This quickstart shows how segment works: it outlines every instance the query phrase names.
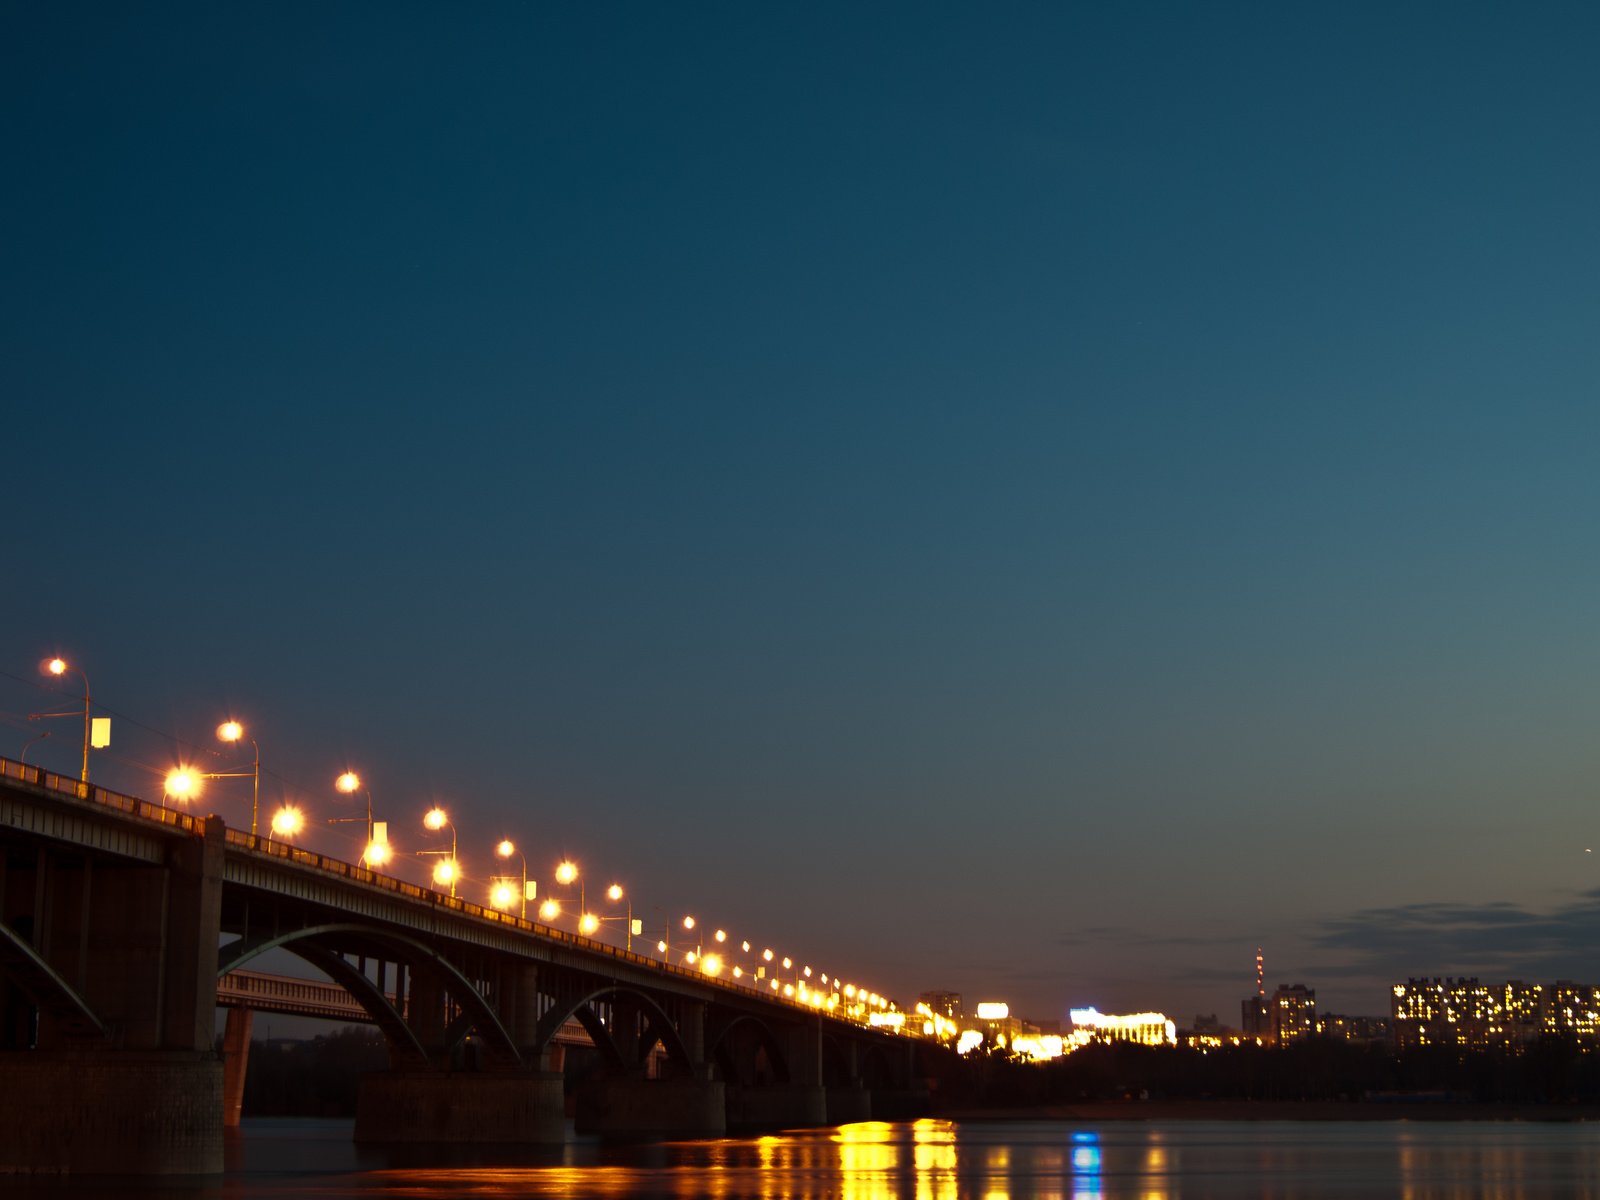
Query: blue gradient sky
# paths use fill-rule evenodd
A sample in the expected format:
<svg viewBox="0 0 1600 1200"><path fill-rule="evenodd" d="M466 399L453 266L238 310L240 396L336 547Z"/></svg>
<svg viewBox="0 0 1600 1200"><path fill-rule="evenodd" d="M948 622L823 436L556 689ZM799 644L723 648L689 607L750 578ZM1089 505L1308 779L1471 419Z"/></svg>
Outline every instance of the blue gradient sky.
<svg viewBox="0 0 1600 1200"><path fill-rule="evenodd" d="M899 996L948 987L1050 1019L1078 1004L1236 1015L1263 944L1270 981L1305 981L1335 1011L1384 1012L1383 983L1412 973L1594 978L1600 646L1600 234L1600 13L1590 5L1007 5L999 11L922 5L4 5L0 34L6 184L0 191L0 387L9 489L0 754L30 737L36 660L58 650L87 665L97 700L130 717L96 774L145 793L179 740L203 743L226 712L257 730L271 780L326 816L342 811L324 782L348 763L366 774L399 842L434 797L451 803L470 872L502 833L628 882L650 922L687 911ZM238 789L218 783L202 806L247 824ZM70 729L29 755L71 769Z"/></svg>

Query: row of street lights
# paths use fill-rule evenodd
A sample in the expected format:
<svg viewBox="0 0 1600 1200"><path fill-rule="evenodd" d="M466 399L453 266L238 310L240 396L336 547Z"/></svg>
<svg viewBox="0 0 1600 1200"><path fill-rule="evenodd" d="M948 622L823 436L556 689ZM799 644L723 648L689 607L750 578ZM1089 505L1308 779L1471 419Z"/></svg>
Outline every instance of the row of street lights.
<svg viewBox="0 0 1600 1200"><path fill-rule="evenodd" d="M773 949L763 949L753 972L738 962L727 968L727 931L717 928L711 937L715 947L708 953L698 935L683 956L684 963L714 978L728 968L731 978L758 988L764 981L771 990L812 1005L862 1019L877 1011L894 1012L894 1004L875 993L821 974L814 985L812 967L804 966L797 972L790 956L781 958L782 970L791 974L788 984L780 979ZM248 739L254 752L251 771L204 772L182 765L166 775L165 795L184 803L198 796L204 779L252 777L251 836L259 836L261 748L240 722L230 719L217 726L216 738L231 745ZM626 949L632 950L632 938L642 934L642 923L633 916L632 900L619 883L610 884L605 894L610 903L627 903L626 916L604 916L588 910L584 879L576 863L566 859L556 866L553 877L558 885L578 888L577 932L592 937L608 922L624 923ZM386 864L392 857L386 822L374 821L372 795L357 773L347 770L334 781L335 790L347 795L365 794L365 817L327 818L327 824L364 822L365 836L361 865L371 868ZM509 864L513 856L520 863L520 877L496 876L490 880L489 904L502 912L516 906L520 917L526 920L528 900L537 899L537 882L528 880L526 855L508 838L496 845L495 854ZM431 832L450 831L450 848L415 850L416 856L437 858L432 873L433 882L455 898L461 877L457 831L443 807L435 806L424 815L422 825ZM81 780L88 783L90 747L109 744L109 732L92 719L89 682L85 673L57 656L40 664L43 672L58 677L75 672L83 682L83 740ZM269 824L271 835L285 840L300 835L306 824L301 809L286 803L273 814ZM562 914L562 901L552 894L539 903L538 917L551 924ZM656 946L664 961L671 957L672 948L665 937ZM680 922L685 933L694 934L698 921L687 915ZM750 941L740 942L742 955L753 953ZM76 713L44 713L33 717L68 716Z"/></svg>

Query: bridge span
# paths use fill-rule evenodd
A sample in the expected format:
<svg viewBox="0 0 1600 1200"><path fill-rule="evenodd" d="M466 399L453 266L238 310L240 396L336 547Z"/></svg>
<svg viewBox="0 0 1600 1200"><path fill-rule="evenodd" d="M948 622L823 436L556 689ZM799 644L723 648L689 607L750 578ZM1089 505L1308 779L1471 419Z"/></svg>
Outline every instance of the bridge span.
<svg viewBox="0 0 1600 1200"><path fill-rule="evenodd" d="M203 1173L221 1171L224 1109L236 1112L243 1070L227 1073L213 1048L216 1007L237 991L239 972L269 950L292 953L322 975L383 1033L390 1067L361 1080L355 1137L369 1141L534 1143L564 1138L564 1050L580 1028L601 1064L571 1084L578 1130L628 1136L716 1136L724 1132L912 1115L925 1100L931 1042L865 1024L865 1012L817 996L791 998L521 919L351 864L29 766L0 761L0 1171ZM233 1051L249 1040L229 1031Z"/></svg>

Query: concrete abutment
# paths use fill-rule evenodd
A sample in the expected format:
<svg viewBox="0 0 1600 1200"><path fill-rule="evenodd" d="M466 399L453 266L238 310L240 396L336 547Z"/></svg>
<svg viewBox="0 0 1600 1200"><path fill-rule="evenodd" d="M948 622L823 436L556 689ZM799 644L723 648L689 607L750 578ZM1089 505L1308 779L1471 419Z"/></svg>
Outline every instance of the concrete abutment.
<svg viewBox="0 0 1600 1200"><path fill-rule="evenodd" d="M397 1143L560 1144L564 1139L563 1079L559 1073L526 1071L489 1072L391 1071L368 1074L360 1080L354 1136L356 1142Z"/></svg>

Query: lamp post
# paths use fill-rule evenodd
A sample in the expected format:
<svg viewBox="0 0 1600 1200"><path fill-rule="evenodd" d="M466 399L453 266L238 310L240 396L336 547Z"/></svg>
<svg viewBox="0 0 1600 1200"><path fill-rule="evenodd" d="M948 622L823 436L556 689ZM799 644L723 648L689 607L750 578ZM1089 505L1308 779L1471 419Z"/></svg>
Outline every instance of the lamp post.
<svg viewBox="0 0 1600 1200"><path fill-rule="evenodd" d="M433 877L435 884L448 883L450 897L455 897L457 880L459 873L457 858L457 832L444 810L436 806L425 814L423 823L428 830L436 832L448 827L451 834L451 847L447 857L434 867ZM420 856L443 856L446 852L442 850L422 850L415 852Z"/></svg>
<svg viewBox="0 0 1600 1200"><path fill-rule="evenodd" d="M258 829L260 762L259 746L254 738L249 738L255 754L251 775L253 782L251 831L252 837L256 836ZM245 738L245 728L236 720L230 719L217 726L216 735L220 741L233 744ZM226 773L207 773L207 778L245 777L245 772L228 772Z"/></svg>
<svg viewBox="0 0 1600 1200"><path fill-rule="evenodd" d="M89 768L89 753L91 738L91 709L90 686L85 672L78 668L73 667L60 657L54 657L44 662L41 669L46 673L60 678L70 671L79 675L83 683L83 731L81 781L86 784L88 780ZM46 714L50 715L68 715L66 714Z"/></svg>
<svg viewBox="0 0 1600 1200"><path fill-rule="evenodd" d="M577 932L586 935L593 932L598 926L597 920L587 911L585 884L577 864L570 860L564 860L555 867L554 877L557 883L568 888L574 883L578 884L580 896L577 923ZM553 914L559 914L559 903L553 899L540 909L542 913L547 906L553 906Z"/></svg>
<svg viewBox="0 0 1600 1200"><path fill-rule="evenodd" d="M335 786L338 791L348 795L360 791L364 793L366 802L365 824L366 838L360 864L369 868L381 865L387 861L390 855L387 839L387 823L375 823L373 819L373 804L370 789L364 787L358 774L348 770L336 778ZM352 823L364 820L360 817L328 818L328 824Z"/></svg>
<svg viewBox="0 0 1600 1200"><path fill-rule="evenodd" d="M274 814L270 823L271 834L283 840L291 839L303 830L305 822L303 813L298 807L286 804Z"/></svg>
<svg viewBox="0 0 1600 1200"><path fill-rule="evenodd" d="M504 839L496 845L496 853L498 857L509 860L513 854L519 859L521 867L521 895L519 915L525 921L527 901L530 897L527 876L526 857L510 839ZM509 907L510 897L504 897L505 903L500 903L497 896L496 907Z"/></svg>
<svg viewBox="0 0 1600 1200"><path fill-rule="evenodd" d="M19 755L19 763L25 764L25 759L28 748L35 743L46 739L51 735L50 731L46 730L31 738L25 741Z"/></svg>

